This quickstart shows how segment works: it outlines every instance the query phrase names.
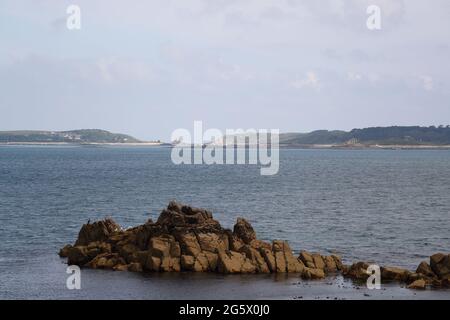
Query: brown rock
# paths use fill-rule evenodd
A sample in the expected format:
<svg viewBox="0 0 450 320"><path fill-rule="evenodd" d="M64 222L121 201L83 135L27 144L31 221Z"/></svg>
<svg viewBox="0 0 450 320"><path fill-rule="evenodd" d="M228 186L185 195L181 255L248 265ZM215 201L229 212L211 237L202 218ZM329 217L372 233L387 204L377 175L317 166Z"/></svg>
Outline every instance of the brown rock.
<svg viewBox="0 0 450 320"><path fill-rule="evenodd" d="M112 269L117 265L126 265L126 263L124 259L120 257L117 253L104 253L96 256L93 260L89 262L88 266L95 269Z"/></svg>
<svg viewBox="0 0 450 320"><path fill-rule="evenodd" d="M396 267L381 267L381 280L384 281L406 281L408 278L410 273L408 270Z"/></svg>
<svg viewBox="0 0 450 320"><path fill-rule="evenodd" d="M406 287L409 289L423 290L426 289L426 284L425 280L421 279L420 279L413 282L409 285Z"/></svg>
<svg viewBox="0 0 450 320"><path fill-rule="evenodd" d="M367 262L358 262L353 264L345 271L344 275L353 279L358 280L365 280L370 276L367 272L369 265Z"/></svg>
<svg viewBox="0 0 450 320"><path fill-rule="evenodd" d="M113 221L113 220L108 218L104 220L92 223L88 223L83 225L79 233L78 238L74 246L84 246L92 242L97 241L104 241L115 232L119 231L121 230L120 226Z"/></svg>
<svg viewBox="0 0 450 320"><path fill-rule="evenodd" d="M127 262L131 262L134 258L135 260L135 255L139 249L138 247L133 244L130 243L120 247L119 251L119 255L124 258Z"/></svg>
<svg viewBox="0 0 450 320"><path fill-rule="evenodd" d="M287 272L287 268L286 261L284 253L284 241L278 240L274 240L272 250L274 254L275 258L276 266L276 272L278 273L282 273Z"/></svg>
<svg viewBox="0 0 450 320"><path fill-rule="evenodd" d="M336 272L338 270L337 267L335 260L332 256L325 256L324 258L325 266L325 270L328 272Z"/></svg>
<svg viewBox="0 0 450 320"><path fill-rule="evenodd" d="M256 272L261 273L269 273L270 271L268 266L264 258L258 250L249 245L245 245L241 248L240 252L243 252L246 256L247 258L251 260L252 264L256 266Z"/></svg>
<svg viewBox="0 0 450 320"><path fill-rule="evenodd" d="M198 255L201 251L201 248L194 233L186 233L181 235L180 234L179 241L180 245L182 254L194 256L194 257Z"/></svg>
<svg viewBox="0 0 450 320"><path fill-rule="evenodd" d="M287 241L284 241L283 248L284 255L286 263L286 271L290 273L300 273L302 272L304 267L303 263L301 263L295 258L289 245Z"/></svg>
<svg viewBox="0 0 450 320"><path fill-rule="evenodd" d="M307 279L323 279L325 276L324 270L316 268L311 268L305 267L303 270L302 274L302 278Z"/></svg>
<svg viewBox="0 0 450 320"><path fill-rule="evenodd" d="M161 257L159 257L148 255L148 257L144 268L150 271L154 271L156 272L160 271L161 264L162 260Z"/></svg>
<svg viewBox="0 0 450 320"><path fill-rule="evenodd" d="M430 266L426 261L422 261L419 265L416 270L416 273L425 275L426 276L431 277L435 277L436 276L432 270Z"/></svg>
<svg viewBox="0 0 450 320"><path fill-rule="evenodd" d="M179 257L175 257L170 258L170 271L175 272L180 272L181 270L181 262Z"/></svg>
<svg viewBox="0 0 450 320"><path fill-rule="evenodd" d="M339 270L343 270L343 266L344 267L340 256L336 255L332 255L330 256L334 259L337 269Z"/></svg>
<svg viewBox="0 0 450 320"><path fill-rule="evenodd" d="M300 251L300 254L298 258L300 260L303 262L305 266L314 268L315 266L314 261L312 256L309 252L305 251Z"/></svg>
<svg viewBox="0 0 450 320"><path fill-rule="evenodd" d="M128 267L128 270L132 272L142 272L143 270L142 264L138 262L133 262L135 263L130 263Z"/></svg>
<svg viewBox="0 0 450 320"><path fill-rule="evenodd" d="M200 269L198 270L195 271L205 271L203 272L209 271L209 262L207 257L205 253L203 251L196 256L196 263L198 263L201 265L197 267Z"/></svg>
<svg viewBox="0 0 450 320"><path fill-rule="evenodd" d="M312 256L314 263L315 267L319 269L324 270L325 268L325 263L321 255L319 254L313 254Z"/></svg>
<svg viewBox="0 0 450 320"><path fill-rule="evenodd" d="M251 242L252 241L256 239L256 234L253 228L250 223L246 220L242 218L238 218L233 230L233 235L240 239L246 244L250 244Z"/></svg>
<svg viewBox="0 0 450 320"><path fill-rule="evenodd" d="M63 258L67 258L70 251L72 249L72 245L69 244L65 246L59 251L59 256Z"/></svg>
<svg viewBox="0 0 450 320"><path fill-rule="evenodd" d="M142 265L140 266L145 266L146 262L147 262L148 256L149 255L148 251L140 251L136 252L136 262L140 263Z"/></svg>
<svg viewBox="0 0 450 320"><path fill-rule="evenodd" d="M181 258L181 269L184 270L189 271L193 271L194 269L195 259L193 256L187 255L182 255Z"/></svg>
<svg viewBox="0 0 450 320"><path fill-rule="evenodd" d="M206 251L213 252L223 251L228 250L228 241L224 239L227 237L223 236L223 237L217 234L213 233L200 233L197 235L197 239L200 246L201 250Z"/></svg>
<svg viewBox="0 0 450 320"><path fill-rule="evenodd" d="M169 257L170 255L171 242L173 242L173 238L165 236L161 236L159 237L154 237L150 239L149 248L149 252L152 256L161 258L165 257Z"/></svg>
<svg viewBox="0 0 450 320"><path fill-rule="evenodd" d="M65 248L67 249L66 253L68 258L68 264L71 265L75 265L82 266L88 263L91 259L91 258L87 253L87 248L84 246L72 246L74 247Z"/></svg>
<svg viewBox="0 0 450 320"><path fill-rule="evenodd" d="M266 263L268 267L270 272L276 272L277 268L276 267L276 262L275 257L272 252L272 251L266 248L262 248L261 247L260 252Z"/></svg>
<svg viewBox="0 0 450 320"><path fill-rule="evenodd" d="M244 242L240 239L234 236L230 236L232 237L229 237L229 249L233 251L239 251L244 246Z"/></svg>
<svg viewBox="0 0 450 320"><path fill-rule="evenodd" d="M433 272L441 279L449 275L450 275L450 255L446 255L441 253L433 254L430 258L430 266Z"/></svg>
<svg viewBox="0 0 450 320"><path fill-rule="evenodd" d="M113 269L115 271L128 271L128 265L122 264L118 264L114 266Z"/></svg>
<svg viewBox="0 0 450 320"><path fill-rule="evenodd" d="M213 272L217 271L218 255L218 254L206 251L204 253L207 259L209 267L209 271L213 271Z"/></svg>
<svg viewBox="0 0 450 320"><path fill-rule="evenodd" d="M218 258L217 267L219 272L224 273L251 273L256 272L256 266L252 264L250 259L246 258L245 254L233 251L226 252L218 252Z"/></svg>

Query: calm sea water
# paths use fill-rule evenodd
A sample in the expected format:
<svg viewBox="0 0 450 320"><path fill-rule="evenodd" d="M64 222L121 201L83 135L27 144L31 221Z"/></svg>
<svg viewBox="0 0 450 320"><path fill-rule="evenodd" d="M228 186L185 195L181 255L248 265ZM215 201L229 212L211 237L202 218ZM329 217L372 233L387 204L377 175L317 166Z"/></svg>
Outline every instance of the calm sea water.
<svg viewBox="0 0 450 320"><path fill-rule="evenodd" d="M225 277L218 275L140 275L128 273L83 270L85 290L75 293L65 289L65 265L57 256L59 248L68 243L73 243L82 224L109 216L125 227L143 223L150 217L155 219L171 199L210 209L223 226L231 228L238 216L246 217L253 225L260 239L287 239L295 251L303 249L325 253L341 253L345 262L368 260L414 269L419 262L435 252L450 252L450 150L280 150L280 172L274 176L261 176L258 167L241 165L217 166L172 165L168 148L111 147L67 147L3 146L0 152L0 298L138 298L203 297L248 297L268 297L255 293L280 286L277 279L262 277ZM292 280L286 280L283 291L275 291L274 297L293 297L296 289L286 285ZM259 284L259 289L252 290L252 283Z"/></svg>

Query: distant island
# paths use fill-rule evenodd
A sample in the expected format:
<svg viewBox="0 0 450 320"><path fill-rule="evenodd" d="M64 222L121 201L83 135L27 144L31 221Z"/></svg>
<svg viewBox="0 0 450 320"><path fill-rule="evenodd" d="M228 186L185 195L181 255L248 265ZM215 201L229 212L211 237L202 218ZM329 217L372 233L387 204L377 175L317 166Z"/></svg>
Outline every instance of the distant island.
<svg viewBox="0 0 450 320"><path fill-rule="evenodd" d="M31 131L26 130L20 131L0 131L0 143L3 144L81 144L150 144L155 145L160 144L160 141L145 142L137 139L129 135L118 133L112 133L106 130L94 129L80 129L82 130L60 131Z"/></svg>
<svg viewBox="0 0 450 320"><path fill-rule="evenodd" d="M334 130L318 130L307 133L281 133L279 137L280 148L407 148L450 148L450 125L445 126L432 126L428 127L410 126L372 127L348 131ZM173 144L159 141L141 141L129 135L97 129L82 129L67 131L0 131L0 144L90 144L133 145L161 145L169 146Z"/></svg>
<svg viewBox="0 0 450 320"><path fill-rule="evenodd" d="M380 146L428 147L437 147L450 146L450 125L437 127L433 126L428 127L412 126L373 127L360 129L354 129L350 131L344 131L336 130L332 131L324 130L319 130L308 133L284 133L280 134L280 147L304 147L319 146L342 147L368 147Z"/></svg>

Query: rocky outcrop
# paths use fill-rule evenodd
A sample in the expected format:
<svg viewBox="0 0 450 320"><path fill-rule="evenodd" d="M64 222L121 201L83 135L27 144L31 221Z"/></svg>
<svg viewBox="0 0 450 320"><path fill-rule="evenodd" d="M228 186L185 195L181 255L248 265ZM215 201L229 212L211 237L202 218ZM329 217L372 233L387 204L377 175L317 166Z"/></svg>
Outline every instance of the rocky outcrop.
<svg viewBox="0 0 450 320"><path fill-rule="evenodd" d="M428 287L439 288L450 288L450 256L442 253L438 253L430 256L430 262L422 261L418 266L415 272L410 271L402 268L387 266L380 268L382 282L391 282L393 281L407 284L407 288L420 290ZM357 262L348 267L344 268L344 276L357 280L366 280L369 276L367 270L370 264L366 262Z"/></svg>
<svg viewBox="0 0 450 320"><path fill-rule="evenodd" d="M161 213L156 222L149 220L142 225L124 230L111 219L107 219L83 225L74 245L67 245L60 250L59 255L66 258L69 264L96 269L109 269L119 271L144 272L217 272L226 274L279 273L295 273L305 279L321 279L331 274L340 273L353 279L363 281L369 277L367 270L370 264L366 262L358 262L347 267L337 255L323 255L302 250L296 257L287 241L273 240L271 243L257 239L256 232L248 221L242 218L238 218L233 230L223 228L210 211L185 205L172 201ZM439 253L430 257L430 262L422 261L415 272L395 267L381 267L381 278L383 282L390 281L404 282L412 289L424 289L429 286L436 287L450 287L450 255Z"/></svg>
<svg viewBox="0 0 450 320"><path fill-rule="evenodd" d="M68 258L68 263L90 268L138 272L176 272L180 271L234 273L297 273L307 279L323 278L326 274L336 272L342 269L342 262L338 256L323 256L319 254L303 251L297 258L286 241L275 240L271 243L257 239L256 233L250 223L242 218L238 218L233 230L224 229L208 210L188 206L172 201L161 213L156 222L149 220L145 224L124 231L113 220L109 219L83 225L74 246L68 245L60 250L60 256Z"/></svg>

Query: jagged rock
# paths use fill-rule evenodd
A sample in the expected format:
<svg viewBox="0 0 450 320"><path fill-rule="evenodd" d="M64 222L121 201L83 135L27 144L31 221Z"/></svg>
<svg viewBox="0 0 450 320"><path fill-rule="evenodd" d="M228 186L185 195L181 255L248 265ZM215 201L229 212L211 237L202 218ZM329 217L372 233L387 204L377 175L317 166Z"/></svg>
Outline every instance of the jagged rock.
<svg viewBox="0 0 450 320"><path fill-rule="evenodd" d="M243 244L249 244L254 240L256 239L256 234L253 228L248 221L242 218L237 218L237 222L234 226L233 235L240 239L245 243Z"/></svg>
<svg viewBox="0 0 450 320"><path fill-rule="evenodd" d="M324 258L325 266L325 270L330 273L332 272L336 272L338 269L335 260L332 256L325 256Z"/></svg>
<svg viewBox="0 0 450 320"><path fill-rule="evenodd" d="M439 278L439 279L443 279L445 277L450 275L450 255L446 255L441 253L433 254L430 258L430 266L432 270Z"/></svg>
<svg viewBox="0 0 450 320"><path fill-rule="evenodd" d="M136 260L136 252L137 252L139 248L135 245L131 243L128 243L121 247L120 246L119 252L120 256L121 256L128 262L130 262Z"/></svg>
<svg viewBox="0 0 450 320"><path fill-rule="evenodd" d="M246 256L247 258L251 260L252 264L256 266L256 271L259 273L270 273L270 270L262 254L256 249L249 245L245 245L241 248L240 252L243 252Z"/></svg>
<svg viewBox="0 0 450 320"><path fill-rule="evenodd" d="M349 267L349 269L344 272L344 275L353 279L358 280L365 280L370 276L367 272L368 266L369 268L369 263L365 262L356 262Z"/></svg>
<svg viewBox="0 0 450 320"><path fill-rule="evenodd" d="M225 235L220 235L213 233L200 233L197 235L197 239L201 250L215 253L215 252L228 250L228 237Z"/></svg>
<svg viewBox="0 0 450 320"><path fill-rule="evenodd" d="M306 267L310 268L314 268L316 267L314 262L312 254L306 251L301 251L299 256L298 259L302 261Z"/></svg>
<svg viewBox="0 0 450 320"><path fill-rule="evenodd" d="M142 225L122 231L113 220L109 219L83 225L74 246L66 245L58 252L61 257L67 257L68 263L85 267L136 272L148 271L159 272L178 272L182 271L236 273L299 273L303 279L323 279L327 273L342 272L345 276L360 280L368 279L367 269L370 265L366 262L358 262L348 266L343 265L340 257L336 255L324 256L302 250L296 259L292 251L287 241L275 240L271 243L256 239L255 231L248 221L239 217L232 231L221 227L208 210L188 206L172 201L161 213L156 222L149 220ZM393 280L407 283L409 288L420 289L430 286L435 287L450 287L450 255L439 253L430 257L430 264L422 262L414 273L404 269L393 267L381 267L382 280Z"/></svg>
<svg viewBox="0 0 450 320"><path fill-rule="evenodd" d="M270 272L276 272L277 270L275 257L273 253L270 249L264 248L260 248L260 252L266 263L268 267Z"/></svg>
<svg viewBox="0 0 450 320"><path fill-rule="evenodd" d="M416 273L426 275L424 276L431 277L436 277L436 276L432 270L430 266L426 261L422 261L419 265L416 270Z"/></svg>
<svg viewBox="0 0 450 320"><path fill-rule="evenodd" d="M184 255L185 254L190 255L195 257L196 256L201 252L201 248L199 243L198 243L196 235L193 233L185 233L181 235L180 235L178 240L181 247L181 249Z"/></svg>
<svg viewBox="0 0 450 320"><path fill-rule="evenodd" d="M337 255L332 255L330 256L334 259L336 266L337 270L343 270L344 266L342 262L341 257Z"/></svg>
<svg viewBox="0 0 450 320"><path fill-rule="evenodd" d="M113 233L121 230L120 226L113 221L113 220L108 218L104 220L92 223L88 223L83 225L79 233L78 238L74 246L83 246L87 245L92 242L99 241L104 241L109 238L109 236Z"/></svg>
<svg viewBox="0 0 450 320"><path fill-rule="evenodd" d="M87 253L87 247L85 246L71 246L70 248L66 248L66 252L68 260L68 264L71 265L77 265L82 266L89 262L91 260Z"/></svg>
<svg viewBox="0 0 450 320"><path fill-rule="evenodd" d="M303 270L302 275L301 275L303 279L323 279L325 276L324 270L316 268L311 268L305 267Z"/></svg>
<svg viewBox="0 0 450 320"><path fill-rule="evenodd" d="M423 290L426 289L426 284L425 280L421 279L417 279L419 280L416 280L407 286L408 290L409 289Z"/></svg>
<svg viewBox="0 0 450 320"><path fill-rule="evenodd" d="M189 255L182 255L181 258L181 267L183 270L190 271L194 271L195 258L193 256Z"/></svg>
<svg viewBox="0 0 450 320"><path fill-rule="evenodd" d="M243 241L235 236L233 235L232 235L228 237L229 241L229 249L234 251L238 251L245 245Z"/></svg>
<svg viewBox="0 0 450 320"><path fill-rule="evenodd" d="M256 266L243 254L238 252L232 251L224 252L219 252L218 257L217 267L219 272L224 273L252 273L256 272Z"/></svg>
<svg viewBox="0 0 450 320"><path fill-rule="evenodd" d="M325 269L325 263L321 255L317 254L313 254L312 257L314 262L315 268L317 268L323 270Z"/></svg>
<svg viewBox="0 0 450 320"><path fill-rule="evenodd" d="M291 249L287 242L279 240L273 240L273 251L275 259L276 267L276 272L284 272L299 273L303 271L303 265L294 257Z"/></svg>
<svg viewBox="0 0 450 320"><path fill-rule="evenodd" d="M284 242L279 240L274 240L273 243L272 250L274 254L276 266L276 272L281 273L283 273L287 271L287 267L284 252Z"/></svg>
<svg viewBox="0 0 450 320"><path fill-rule="evenodd" d="M116 253L102 253L104 254L97 255L94 259L89 262L87 266L94 269L113 269L115 266L120 265L126 265L126 264L125 260Z"/></svg>
<svg viewBox="0 0 450 320"><path fill-rule="evenodd" d="M67 258L69 253L72 248L72 245L68 244L62 248L59 252L59 256L63 258Z"/></svg>

